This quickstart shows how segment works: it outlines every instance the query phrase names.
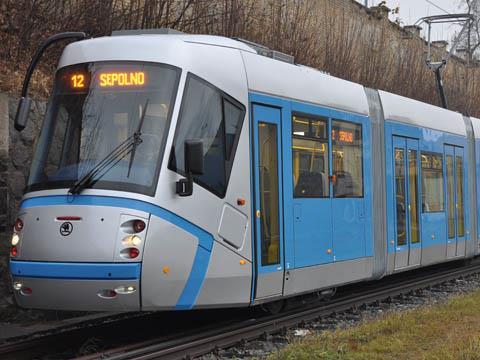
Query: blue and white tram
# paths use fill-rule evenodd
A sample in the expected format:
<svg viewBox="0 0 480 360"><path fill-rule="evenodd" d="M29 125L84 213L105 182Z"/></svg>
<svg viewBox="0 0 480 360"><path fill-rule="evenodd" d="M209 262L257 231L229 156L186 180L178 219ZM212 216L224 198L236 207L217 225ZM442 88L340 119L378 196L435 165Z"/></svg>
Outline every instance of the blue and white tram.
<svg viewBox="0 0 480 360"><path fill-rule="evenodd" d="M52 309L131 311L251 306L301 294L332 289L342 284L375 279L406 270L479 254L478 228L480 145L480 121L458 113L332 77L315 70L258 54L254 47L232 39L210 36L136 33L76 41L66 47L59 62L51 98L38 141L12 240L10 268L17 302L22 307Z"/></svg>

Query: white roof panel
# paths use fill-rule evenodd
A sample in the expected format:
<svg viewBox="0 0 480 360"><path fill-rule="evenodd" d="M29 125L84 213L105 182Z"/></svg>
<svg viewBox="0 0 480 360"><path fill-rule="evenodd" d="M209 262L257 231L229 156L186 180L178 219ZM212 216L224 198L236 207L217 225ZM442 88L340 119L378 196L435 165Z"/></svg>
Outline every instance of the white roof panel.
<svg viewBox="0 0 480 360"><path fill-rule="evenodd" d="M476 139L480 139L480 119L472 117L470 117L472 124L474 132L474 136Z"/></svg>
<svg viewBox="0 0 480 360"><path fill-rule="evenodd" d="M250 47L240 42L225 38L210 36L180 35L162 35L151 34L147 35L123 35L103 37L70 43L63 52L59 62L59 68L74 64L97 61L143 61L169 64L198 75L221 89L247 106L247 82L240 50L253 51Z"/></svg>
<svg viewBox="0 0 480 360"><path fill-rule="evenodd" d="M390 93L381 90L379 91L384 113L385 120L391 120L426 128L435 129L458 135L466 136L466 130L462 114L398 95Z"/></svg>
<svg viewBox="0 0 480 360"><path fill-rule="evenodd" d="M331 76L314 69L302 66L298 66L251 53L242 52L245 64L248 80L249 90L253 91L316 104L331 108L343 110L360 114L368 115L369 111L368 104L364 89L361 85Z"/></svg>

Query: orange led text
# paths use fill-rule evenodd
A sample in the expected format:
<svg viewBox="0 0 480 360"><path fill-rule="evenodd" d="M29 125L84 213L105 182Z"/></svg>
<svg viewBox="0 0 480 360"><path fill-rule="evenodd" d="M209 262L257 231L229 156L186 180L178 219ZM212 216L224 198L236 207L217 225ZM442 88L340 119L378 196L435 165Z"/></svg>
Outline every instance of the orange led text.
<svg viewBox="0 0 480 360"><path fill-rule="evenodd" d="M352 143L353 141L353 134L352 132L344 131L340 130L339 133L339 141Z"/></svg>
<svg viewBox="0 0 480 360"><path fill-rule="evenodd" d="M99 77L99 81L100 87L129 86L141 86L145 84L145 72L113 72L111 73L102 73Z"/></svg>
<svg viewBox="0 0 480 360"><path fill-rule="evenodd" d="M71 76L71 84L73 88L84 88L85 86L85 78L83 74L75 74Z"/></svg>

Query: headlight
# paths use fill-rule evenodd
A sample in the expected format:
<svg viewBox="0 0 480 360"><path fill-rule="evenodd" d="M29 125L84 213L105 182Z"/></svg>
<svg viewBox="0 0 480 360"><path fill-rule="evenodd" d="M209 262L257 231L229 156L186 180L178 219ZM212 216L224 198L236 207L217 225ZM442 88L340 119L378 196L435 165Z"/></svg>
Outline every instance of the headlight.
<svg viewBox="0 0 480 360"><path fill-rule="evenodd" d="M114 291L118 294L130 294L135 292L136 290L134 286L122 286L115 288L115 290Z"/></svg>
<svg viewBox="0 0 480 360"><path fill-rule="evenodd" d="M18 235L19 234L14 234L12 237L11 241L11 245L14 246L15 246L19 243L20 239Z"/></svg>
<svg viewBox="0 0 480 360"><path fill-rule="evenodd" d="M135 235L129 235L122 240L124 246L130 247L131 246L139 247L141 245L142 241L142 240L139 236Z"/></svg>
<svg viewBox="0 0 480 360"><path fill-rule="evenodd" d="M18 291L22 288L23 284L22 286L22 283L18 282L16 282L13 284L13 288Z"/></svg>

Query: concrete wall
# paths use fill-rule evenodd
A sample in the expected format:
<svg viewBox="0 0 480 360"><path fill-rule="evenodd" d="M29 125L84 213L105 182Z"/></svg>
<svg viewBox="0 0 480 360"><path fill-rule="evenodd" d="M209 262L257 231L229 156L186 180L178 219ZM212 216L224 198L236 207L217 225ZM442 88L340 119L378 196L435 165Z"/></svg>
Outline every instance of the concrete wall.
<svg viewBox="0 0 480 360"><path fill-rule="evenodd" d="M45 102L33 102L28 125L24 131L20 133L14 129L14 119L18 102L17 100L6 94L0 93L0 256L8 254L9 248L9 241L11 236L12 228L27 179L30 165L34 149L34 144L39 132L40 127L45 111Z"/></svg>
<svg viewBox="0 0 480 360"><path fill-rule="evenodd" d="M10 160L9 159L9 103L8 105L9 100L8 96L0 93L0 256L5 246L6 241L5 234L7 230L9 201L8 192L8 173Z"/></svg>

